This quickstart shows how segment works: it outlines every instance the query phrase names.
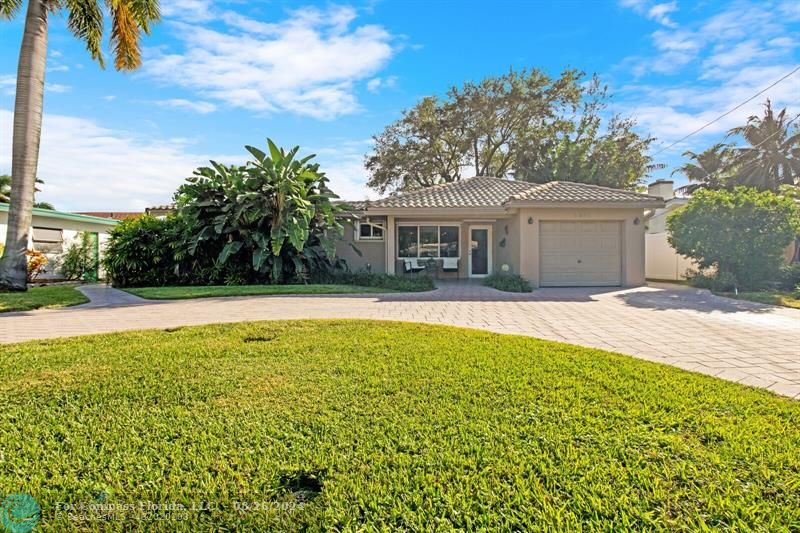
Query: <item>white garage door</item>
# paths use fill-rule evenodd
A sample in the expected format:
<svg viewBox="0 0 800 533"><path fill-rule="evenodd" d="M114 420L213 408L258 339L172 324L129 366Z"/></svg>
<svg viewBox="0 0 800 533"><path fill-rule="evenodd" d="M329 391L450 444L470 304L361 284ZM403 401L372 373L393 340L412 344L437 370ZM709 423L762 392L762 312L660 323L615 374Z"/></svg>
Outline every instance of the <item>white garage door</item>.
<svg viewBox="0 0 800 533"><path fill-rule="evenodd" d="M554 221L542 221L540 228L540 286L615 286L621 284L621 227L619 222Z"/></svg>

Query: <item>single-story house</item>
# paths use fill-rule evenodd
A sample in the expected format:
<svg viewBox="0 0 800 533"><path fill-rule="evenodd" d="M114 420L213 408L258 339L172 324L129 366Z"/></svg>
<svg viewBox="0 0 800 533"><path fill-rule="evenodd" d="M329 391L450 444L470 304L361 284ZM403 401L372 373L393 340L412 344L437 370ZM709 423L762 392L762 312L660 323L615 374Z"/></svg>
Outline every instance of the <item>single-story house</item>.
<svg viewBox="0 0 800 533"><path fill-rule="evenodd" d="M537 286L636 286L645 283L645 211L665 206L661 197L586 184L557 181L541 184L487 177L476 177L460 181L393 195L376 201L348 202L350 218L346 222L345 239L337 245L337 253L354 270L394 273L430 271L439 277L479 278L500 270L518 273Z"/></svg>
<svg viewBox="0 0 800 533"><path fill-rule="evenodd" d="M61 256L73 242L77 240L80 232L87 232L92 236L96 258L101 259L105 242L111 229L117 224L118 220L38 208L33 208L32 228L29 234L29 249L41 252L47 257L48 263L45 268L45 272L36 279L43 280L61 278L58 268ZM8 216L8 204L0 203L0 243L4 242L6 237ZM93 277L97 279L104 277L101 268Z"/></svg>

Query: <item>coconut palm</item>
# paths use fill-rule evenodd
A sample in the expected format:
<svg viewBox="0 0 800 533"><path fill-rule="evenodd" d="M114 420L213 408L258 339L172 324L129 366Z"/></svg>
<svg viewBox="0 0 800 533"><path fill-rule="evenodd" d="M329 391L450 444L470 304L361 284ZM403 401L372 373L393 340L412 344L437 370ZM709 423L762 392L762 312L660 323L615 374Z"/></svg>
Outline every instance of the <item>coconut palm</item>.
<svg viewBox="0 0 800 533"><path fill-rule="evenodd" d="M11 187L12 179L10 175L0 175L0 203L9 203L10 201ZM36 178L34 183L42 184L44 183L40 178ZM45 202L41 202L33 207L40 207L40 204L45 204ZM40 192L39 188L34 188L35 192ZM50 209L55 209L51 207Z"/></svg>
<svg viewBox="0 0 800 533"><path fill-rule="evenodd" d="M672 174L679 173L687 177L690 183L676 190L680 194L690 194L699 189L719 189L731 187L732 163L732 148L724 143L719 143L698 154L688 150L681 155L691 160L673 171Z"/></svg>
<svg viewBox="0 0 800 533"><path fill-rule="evenodd" d="M746 125L731 129L728 136L740 136L751 146L734 149L738 168L735 177L737 184L750 186L762 190L779 190L782 185L796 186L800 185L800 130L789 131L791 120L786 113L786 108L775 114L768 99L763 117L753 116L749 117Z"/></svg>
<svg viewBox="0 0 800 533"><path fill-rule="evenodd" d="M67 27L76 37L84 42L92 58L105 66L101 49L104 21L103 7L99 0L29 0L26 15L18 65L13 127L12 154L12 189L5 249L0 265L0 289L26 290L26 259L25 254L32 217L32 210L40 140L48 37L48 18L51 13L66 12ZM151 23L159 19L158 0L105 0L104 4L109 13L111 23L110 40L115 69L126 71L135 69L141 64L140 39L142 33L149 34ZM0 18L12 19L20 10L23 0L0 0Z"/></svg>

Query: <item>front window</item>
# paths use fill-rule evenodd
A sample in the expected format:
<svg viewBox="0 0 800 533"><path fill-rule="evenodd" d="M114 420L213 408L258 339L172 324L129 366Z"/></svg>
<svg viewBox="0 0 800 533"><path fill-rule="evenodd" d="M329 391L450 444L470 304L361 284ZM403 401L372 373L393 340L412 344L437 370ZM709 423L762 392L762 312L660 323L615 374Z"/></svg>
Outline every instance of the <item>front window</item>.
<svg viewBox="0 0 800 533"><path fill-rule="evenodd" d="M63 253L63 233L61 229L53 228L33 227L33 235L32 237L34 250L44 253Z"/></svg>
<svg viewBox="0 0 800 533"><path fill-rule="evenodd" d="M384 238L384 225L380 222L372 222L368 219L358 223L357 232L357 236L358 240L371 240L382 241Z"/></svg>
<svg viewBox="0 0 800 533"><path fill-rule="evenodd" d="M449 226L427 225L422 226L400 225L398 229L398 257L403 258L459 258L459 226Z"/></svg>

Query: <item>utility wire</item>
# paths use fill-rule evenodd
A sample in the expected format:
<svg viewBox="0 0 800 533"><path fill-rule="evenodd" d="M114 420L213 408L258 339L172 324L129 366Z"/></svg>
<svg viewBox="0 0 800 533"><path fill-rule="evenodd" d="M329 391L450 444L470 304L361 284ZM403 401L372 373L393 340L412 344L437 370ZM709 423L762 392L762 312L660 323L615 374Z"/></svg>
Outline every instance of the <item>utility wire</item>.
<svg viewBox="0 0 800 533"><path fill-rule="evenodd" d="M654 157L671 148L703 130L728 115L742 107L765 92L799 71L800 71L800 64L796 68L757 93L716 118L669 145L652 155Z"/></svg>
<svg viewBox="0 0 800 533"><path fill-rule="evenodd" d="M784 129L779 129L774 132L765 138L757 144L749 148L751 150L759 147L765 143L773 137L783 132ZM730 168L721 168L713 172L706 174L705 179L710 178L718 173L728 170ZM796 120L800 117L800 113L797 114L785 124L785 129L788 132L788 127Z"/></svg>

